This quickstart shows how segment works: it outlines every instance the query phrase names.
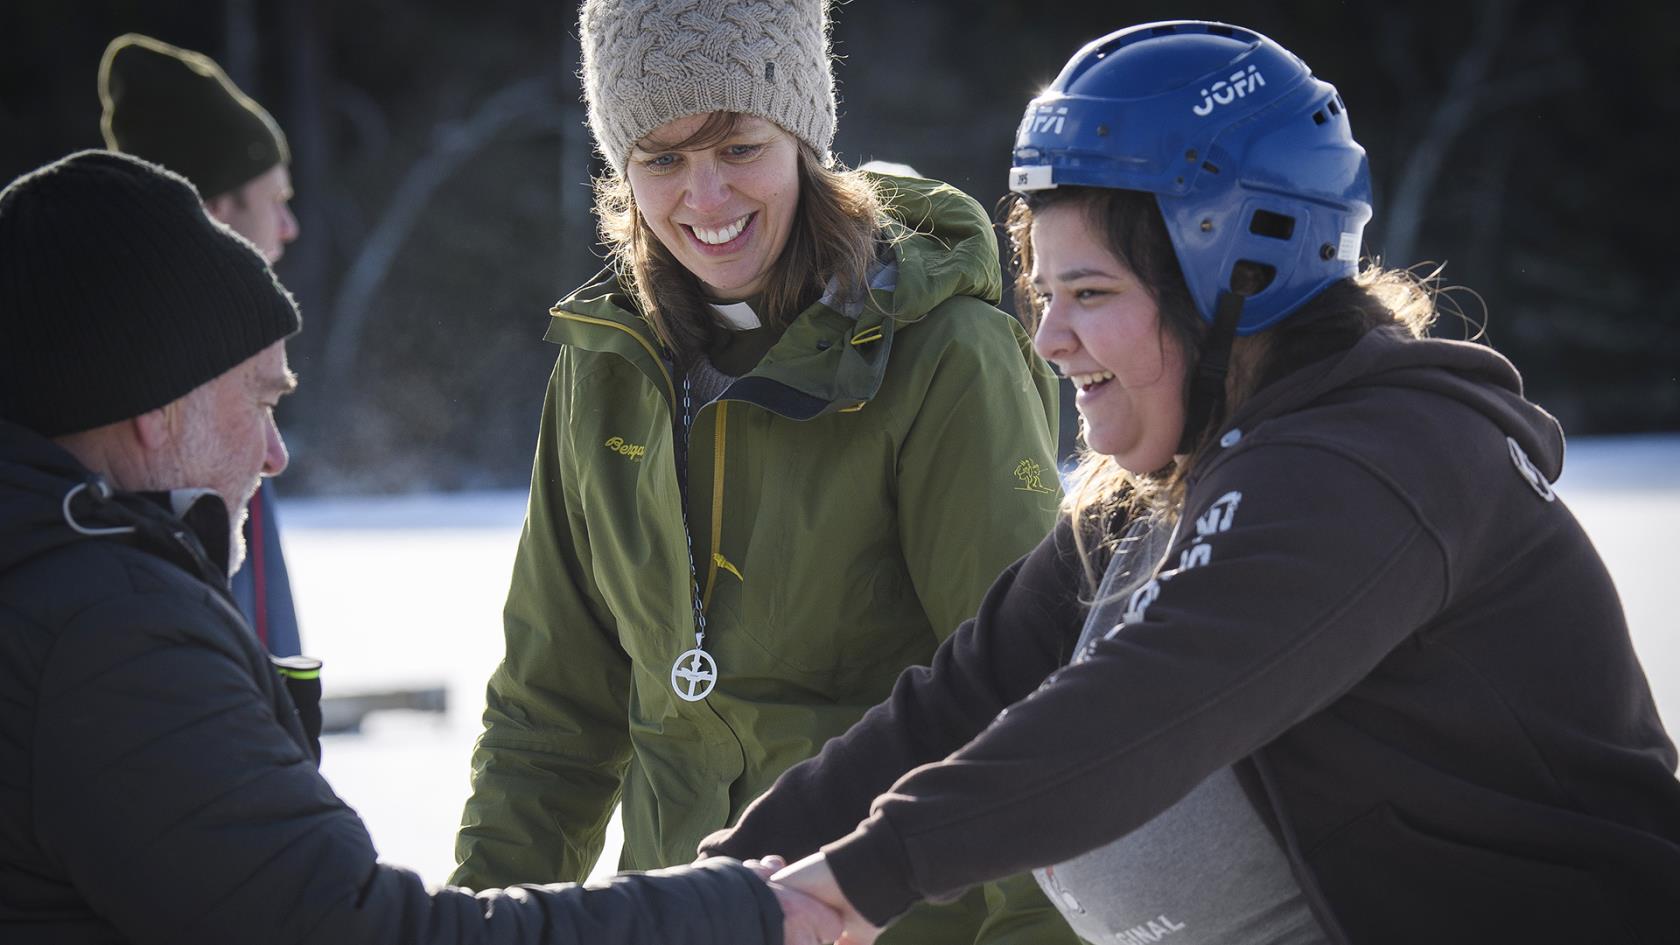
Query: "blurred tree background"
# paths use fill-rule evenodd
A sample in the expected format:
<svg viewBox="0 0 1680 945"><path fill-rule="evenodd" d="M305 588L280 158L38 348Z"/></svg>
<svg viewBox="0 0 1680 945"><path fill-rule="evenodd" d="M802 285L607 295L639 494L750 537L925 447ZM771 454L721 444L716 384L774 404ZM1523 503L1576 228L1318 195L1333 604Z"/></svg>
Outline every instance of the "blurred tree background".
<svg viewBox="0 0 1680 945"><path fill-rule="evenodd" d="M100 146L95 70L109 39L133 30L209 54L288 131L302 236L276 268L303 306L306 329L290 348L304 387L280 415L295 459L283 491L345 493L523 486L553 348L540 341L550 303L601 266L590 210L591 147L579 98L575 3L520 0L195 0L169 4L135 0L15 0L0 9L0 179L7 180L77 148ZM1390 264L1445 263L1444 281L1473 287L1459 302L1476 327L1444 322L1441 332L1459 338L1480 329L1525 372L1531 397L1560 417L1571 434L1680 430L1680 282L1670 278L1668 227L1678 215L1663 144L1680 120L1680 8L1665 4L1585 5L1568 0L1380 0L1174 3L1079 0L850 0L834 13L841 109L836 151L848 165L875 158L905 162L994 206L1002 195L1010 141L1023 107L1083 42L1132 22L1181 17L1225 19L1271 34L1339 87L1371 160L1378 202L1366 249Z"/></svg>

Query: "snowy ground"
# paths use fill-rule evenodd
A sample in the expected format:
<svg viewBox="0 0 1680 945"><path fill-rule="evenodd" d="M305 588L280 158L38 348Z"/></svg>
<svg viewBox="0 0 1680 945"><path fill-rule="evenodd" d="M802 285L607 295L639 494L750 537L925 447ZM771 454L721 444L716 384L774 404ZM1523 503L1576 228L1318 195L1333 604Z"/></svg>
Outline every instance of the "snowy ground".
<svg viewBox="0 0 1680 945"><path fill-rule="evenodd" d="M468 758L479 727L483 685L501 655L500 609L523 512L524 494L499 493L424 497L288 500L281 506L285 545L308 651L325 660L325 689L330 696L390 688L448 687L447 715L395 711L373 715L361 734L327 737L323 770L340 795L364 816L384 860L416 869L428 882L443 883L453 866L452 838L468 788ZM1557 488L1590 532L1621 589L1634 638L1664 716L1680 736L1680 643L1672 629L1680 598L1673 535L1680 531L1680 436L1571 440L1567 469ZM616 860L618 839L615 831L596 873L610 872Z"/></svg>

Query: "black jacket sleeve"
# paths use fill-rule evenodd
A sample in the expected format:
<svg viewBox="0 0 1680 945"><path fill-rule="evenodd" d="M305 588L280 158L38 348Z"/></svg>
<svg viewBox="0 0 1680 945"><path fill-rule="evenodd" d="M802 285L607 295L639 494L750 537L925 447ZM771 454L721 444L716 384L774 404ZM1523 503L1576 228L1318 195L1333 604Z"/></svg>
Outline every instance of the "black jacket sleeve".
<svg viewBox="0 0 1680 945"><path fill-rule="evenodd" d="M295 724L277 717L288 704L253 637L229 615L232 608L207 590L184 598L177 581L153 593L112 597L84 611L58 635L41 680L33 770L35 826L41 846L56 858L87 906L134 943L588 943L592 945L780 943L782 915L768 886L739 865L726 861L613 880L599 886L534 886L484 893L448 887L428 891L412 872L380 864L362 822L322 780Z"/></svg>
<svg viewBox="0 0 1680 945"><path fill-rule="evenodd" d="M948 759L912 770L873 802L872 812L852 834L823 848L842 890L862 914L879 924L921 899L938 898L982 881L1064 861L1122 836L1173 804L1214 771L1237 762L1347 691L1441 606L1447 592L1443 549L1407 498L1378 473L1345 456L1305 446L1271 446L1231 458L1194 489L1160 577L1134 594L1124 621Z"/></svg>
<svg viewBox="0 0 1680 945"><path fill-rule="evenodd" d="M821 844L851 830L869 811L870 803L904 773L924 763L940 760L975 736L1009 706L1023 698L1066 660L1081 628L1082 608L1078 600L1080 570L1071 529L1066 518L1031 552L1010 566L990 587L975 618L967 621L937 649L930 667L910 667L900 675L888 699L867 713L843 735L829 740L818 755L787 770L768 791L746 809L734 827L712 834L700 844L700 852L741 858L777 854L792 859L814 852Z"/></svg>

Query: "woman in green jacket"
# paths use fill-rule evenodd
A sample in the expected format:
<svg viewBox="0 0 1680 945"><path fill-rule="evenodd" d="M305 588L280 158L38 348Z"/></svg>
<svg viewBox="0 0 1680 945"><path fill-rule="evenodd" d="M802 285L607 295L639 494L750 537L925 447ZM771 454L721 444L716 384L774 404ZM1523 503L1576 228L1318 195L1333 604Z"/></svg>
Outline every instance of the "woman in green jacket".
<svg viewBox="0 0 1680 945"><path fill-rule="evenodd" d="M588 0L582 8L583 76L592 130L609 171L597 184L597 207L612 266L556 305L546 338L560 346L540 426L528 511L505 613L507 655L490 682L453 881L472 887L585 878L599 855L614 804L622 800L624 870L691 862L704 835L728 824L787 767L811 755L885 695L902 668L927 661L940 641L974 610L993 575L1040 540L1054 522L1056 381L1015 320L994 307L1002 288L992 227L974 200L934 181L848 172L830 158L835 108L823 0L781 0L751 7L714 0ZM1014 879L913 917L898 933L904 942L1074 942L1030 880Z"/></svg>

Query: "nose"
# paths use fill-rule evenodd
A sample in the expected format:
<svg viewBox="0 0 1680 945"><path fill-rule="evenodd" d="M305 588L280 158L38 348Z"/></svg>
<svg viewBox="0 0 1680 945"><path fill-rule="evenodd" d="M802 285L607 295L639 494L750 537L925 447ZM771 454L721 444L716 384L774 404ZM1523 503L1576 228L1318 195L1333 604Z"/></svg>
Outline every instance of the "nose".
<svg viewBox="0 0 1680 945"><path fill-rule="evenodd" d="M730 187L722 169L716 161L702 159L697 156L690 161L685 202L692 208L703 213L709 213L722 207L730 198Z"/></svg>
<svg viewBox="0 0 1680 945"><path fill-rule="evenodd" d="M1056 299L1052 298L1051 302L1042 308L1033 341L1035 350L1047 361L1056 362L1066 358L1078 350L1078 338L1070 328Z"/></svg>
<svg viewBox="0 0 1680 945"><path fill-rule="evenodd" d="M283 472L289 463L289 454L282 437L271 415L267 420L265 436L265 453L262 474L266 476L276 476Z"/></svg>
<svg viewBox="0 0 1680 945"><path fill-rule="evenodd" d="M297 220L290 208L288 203L283 202L278 205L279 219L279 239L282 244L287 244L297 239L300 234L300 228Z"/></svg>

